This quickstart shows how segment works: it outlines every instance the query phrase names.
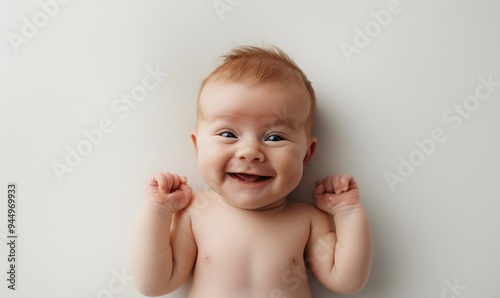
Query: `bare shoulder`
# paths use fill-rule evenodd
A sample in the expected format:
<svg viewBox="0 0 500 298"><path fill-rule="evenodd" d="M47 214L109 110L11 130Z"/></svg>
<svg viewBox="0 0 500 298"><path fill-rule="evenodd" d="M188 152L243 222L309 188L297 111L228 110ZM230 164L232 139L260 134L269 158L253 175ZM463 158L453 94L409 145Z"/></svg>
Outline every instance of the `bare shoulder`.
<svg viewBox="0 0 500 298"><path fill-rule="evenodd" d="M206 210L210 202L203 193L193 192L191 199L188 205L183 209L175 213L173 219L175 228L180 228L191 227L193 218L201 213L205 208Z"/></svg>
<svg viewBox="0 0 500 298"><path fill-rule="evenodd" d="M311 231L316 228L321 227L321 231L325 230L330 228L332 223L331 217L325 212L317 208L315 205L301 202L289 201L289 208L294 214L294 216L303 218L309 223Z"/></svg>
<svg viewBox="0 0 500 298"><path fill-rule="evenodd" d="M210 210L214 203L214 199L215 197L213 193L209 192L193 192L191 200L187 207L183 211L187 216L191 217L199 215L206 212L206 211Z"/></svg>
<svg viewBox="0 0 500 298"><path fill-rule="evenodd" d="M310 240L313 240L320 236L321 236L330 231L334 230L333 221L331 215L317 208L315 205L306 203L296 202L291 202L291 208L297 210L299 215L306 218L309 223L310 229Z"/></svg>
<svg viewBox="0 0 500 298"><path fill-rule="evenodd" d="M321 210L316 207L315 205L307 203L293 201L289 201L288 203L291 210L298 212L302 215L305 216L310 217L312 221L319 218L324 219L328 219L328 214Z"/></svg>

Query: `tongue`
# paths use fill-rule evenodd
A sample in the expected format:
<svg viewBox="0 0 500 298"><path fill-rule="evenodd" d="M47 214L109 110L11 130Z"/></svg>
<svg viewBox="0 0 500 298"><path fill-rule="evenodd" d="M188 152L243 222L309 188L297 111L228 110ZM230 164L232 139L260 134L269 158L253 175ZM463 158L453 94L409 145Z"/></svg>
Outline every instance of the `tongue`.
<svg viewBox="0 0 500 298"><path fill-rule="evenodd" d="M237 178L246 182L256 182L260 177L261 176L246 174L235 174L235 175Z"/></svg>

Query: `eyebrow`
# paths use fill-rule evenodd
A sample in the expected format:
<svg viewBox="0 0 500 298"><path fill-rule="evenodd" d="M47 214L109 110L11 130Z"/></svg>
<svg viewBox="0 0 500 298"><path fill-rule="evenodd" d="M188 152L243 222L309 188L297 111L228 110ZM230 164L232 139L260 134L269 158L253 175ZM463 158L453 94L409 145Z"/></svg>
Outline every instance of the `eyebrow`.
<svg viewBox="0 0 500 298"><path fill-rule="evenodd" d="M210 118L211 121L231 121L238 120L238 117L232 115L226 114L222 114L220 115L216 115Z"/></svg>
<svg viewBox="0 0 500 298"><path fill-rule="evenodd" d="M298 117L297 115L293 114L285 114L287 115L280 116L274 115L273 119L269 121L269 125L272 126L283 126L295 128L296 126L300 126L300 124L296 121L295 121Z"/></svg>
<svg viewBox="0 0 500 298"><path fill-rule="evenodd" d="M299 116L295 115L289 115L291 114L281 117L274 115L270 117L263 116L263 118L267 118L267 125L270 127L277 127L282 126L295 129L296 128L300 127L303 123L299 123L295 121L294 120ZM219 114L221 115L217 115L211 119L206 119L204 120L213 121L232 121L239 120L239 117L234 116L230 114Z"/></svg>

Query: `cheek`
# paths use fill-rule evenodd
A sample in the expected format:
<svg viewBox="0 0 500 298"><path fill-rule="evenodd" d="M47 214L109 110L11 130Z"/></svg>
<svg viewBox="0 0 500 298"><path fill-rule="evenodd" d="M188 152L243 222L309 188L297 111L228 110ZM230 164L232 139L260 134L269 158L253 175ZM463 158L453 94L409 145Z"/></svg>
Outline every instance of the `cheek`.
<svg viewBox="0 0 500 298"><path fill-rule="evenodd" d="M284 178L286 179L286 183L297 184L301 180L303 172L303 164L301 156L299 150L295 150L287 150L287 152L278 153L276 156L278 162L276 167Z"/></svg>
<svg viewBox="0 0 500 298"><path fill-rule="evenodd" d="M206 172L219 170L224 167L227 162L227 155L221 147L216 144L208 142L200 142L198 149L198 166L201 172Z"/></svg>

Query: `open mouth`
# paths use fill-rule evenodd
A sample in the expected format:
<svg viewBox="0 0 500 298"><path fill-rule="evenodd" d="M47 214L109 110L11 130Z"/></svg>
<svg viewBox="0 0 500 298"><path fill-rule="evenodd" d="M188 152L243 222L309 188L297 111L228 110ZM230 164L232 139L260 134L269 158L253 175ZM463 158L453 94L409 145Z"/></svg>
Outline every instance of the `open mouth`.
<svg viewBox="0 0 500 298"><path fill-rule="evenodd" d="M228 173L229 176L233 179L239 182L250 183L254 183L266 181L272 178L271 176L262 176L250 174L240 173Z"/></svg>

